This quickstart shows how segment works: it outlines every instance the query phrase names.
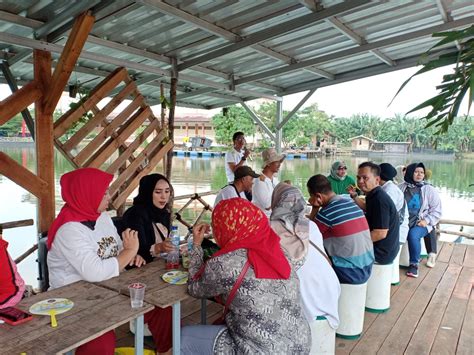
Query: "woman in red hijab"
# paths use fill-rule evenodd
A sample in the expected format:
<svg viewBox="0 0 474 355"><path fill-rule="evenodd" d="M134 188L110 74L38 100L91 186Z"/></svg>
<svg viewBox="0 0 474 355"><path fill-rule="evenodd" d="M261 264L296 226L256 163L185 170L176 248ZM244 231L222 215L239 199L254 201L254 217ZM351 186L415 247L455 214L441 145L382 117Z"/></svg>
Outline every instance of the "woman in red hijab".
<svg viewBox="0 0 474 355"><path fill-rule="evenodd" d="M193 228L193 249L190 256L190 260L188 292L194 297L207 298L221 295L226 303L225 325L195 326L184 327L182 331L181 353L273 353L277 354L290 353L309 353L311 344L309 327L300 305L300 296L298 279L280 246L280 239L270 227L268 219L260 209L245 199L235 198L221 201L214 210L212 217L213 236L221 249L204 264L201 245L204 234L210 227L204 223Z"/></svg>
<svg viewBox="0 0 474 355"><path fill-rule="evenodd" d="M121 240L111 218L106 212L110 198L108 191L108 187L114 176L95 168L83 168L64 174L60 179L62 197L65 203L56 219L52 224L48 233L48 260L49 278L52 289L81 280L92 282L100 282L116 276L128 265L140 266L144 264L144 259L137 255L139 243L136 231L128 229L123 232ZM145 314L145 321L148 325L156 342L171 344L171 337L168 324L171 324L171 311L156 309ZM111 331L76 349L75 354L99 354L110 355L114 354L115 342L115 333ZM161 335L170 333L166 338Z"/></svg>

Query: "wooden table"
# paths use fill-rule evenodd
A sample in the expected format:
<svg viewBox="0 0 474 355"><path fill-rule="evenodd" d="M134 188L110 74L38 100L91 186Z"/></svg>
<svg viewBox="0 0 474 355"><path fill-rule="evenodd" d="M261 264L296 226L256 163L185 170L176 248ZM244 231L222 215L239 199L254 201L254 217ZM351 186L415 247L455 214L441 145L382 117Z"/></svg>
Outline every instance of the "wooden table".
<svg viewBox="0 0 474 355"><path fill-rule="evenodd" d="M72 284L27 298L17 305L17 308L27 311L31 305L39 301L50 298L68 298L74 302L74 307L66 313L56 315L58 324L57 328L50 327L50 316L35 316L31 321L15 326L0 324L0 353L11 354L19 354L23 352L30 354L49 354L66 353L91 340L133 319L137 319L137 326L143 328L143 314L153 309L152 305L144 303L144 307L137 309L131 309L129 297L84 281L80 281ZM141 341L141 349L137 349L138 353L143 353L143 335ZM140 337L136 337L136 345L140 348Z"/></svg>
<svg viewBox="0 0 474 355"><path fill-rule="evenodd" d="M191 297L187 292L187 285L174 285L164 282L161 277L165 272L170 271L165 269L165 261L160 258L140 268L135 268L123 273L118 276L102 282L98 283L98 285L125 295L129 295L128 287L131 283L138 282L146 284L145 301L161 308L172 306L172 328L173 354L180 354L180 333L181 313L180 302Z"/></svg>

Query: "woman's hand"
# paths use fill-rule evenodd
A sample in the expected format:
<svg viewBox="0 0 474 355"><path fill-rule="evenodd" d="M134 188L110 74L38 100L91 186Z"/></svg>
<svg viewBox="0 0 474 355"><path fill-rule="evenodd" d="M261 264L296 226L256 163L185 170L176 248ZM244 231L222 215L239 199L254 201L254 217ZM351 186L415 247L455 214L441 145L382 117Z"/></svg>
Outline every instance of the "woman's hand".
<svg viewBox="0 0 474 355"><path fill-rule="evenodd" d="M146 262L141 256L137 254L131 261L129 264L129 266L133 266L140 267L146 264Z"/></svg>
<svg viewBox="0 0 474 355"><path fill-rule="evenodd" d="M174 251L177 249L175 247L169 239L167 239L161 243L158 243L154 245L155 251L156 254L173 252Z"/></svg>
<svg viewBox="0 0 474 355"><path fill-rule="evenodd" d="M139 247L138 232L129 228L127 228L122 234L123 246L124 250L128 250L136 252L135 253L135 255L138 251Z"/></svg>
<svg viewBox="0 0 474 355"><path fill-rule="evenodd" d="M202 223L195 225L193 228L193 244L196 245L201 245L204 238L205 233L211 232L210 231L210 225L206 223Z"/></svg>
<svg viewBox="0 0 474 355"><path fill-rule="evenodd" d="M422 219L423 220L418 221L417 225L421 227L427 227L428 224L426 220Z"/></svg>

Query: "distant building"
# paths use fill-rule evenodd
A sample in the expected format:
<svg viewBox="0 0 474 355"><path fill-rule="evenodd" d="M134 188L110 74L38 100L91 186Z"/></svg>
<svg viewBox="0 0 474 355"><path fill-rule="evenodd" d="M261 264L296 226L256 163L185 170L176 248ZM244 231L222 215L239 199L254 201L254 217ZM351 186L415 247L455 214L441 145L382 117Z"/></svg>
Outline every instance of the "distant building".
<svg viewBox="0 0 474 355"><path fill-rule="evenodd" d="M370 153L399 154L406 154L410 152L411 148L411 142L379 142L370 138L360 135L359 136L353 137L349 139L351 142L351 149L354 154L359 155L366 155Z"/></svg>
<svg viewBox="0 0 474 355"><path fill-rule="evenodd" d="M348 139L351 141L351 148L353 152L356 151L368 151L372 149L372 145L376 141L372 139L364 136L362 135L358 135L360 136L353 137Z"/></svg>

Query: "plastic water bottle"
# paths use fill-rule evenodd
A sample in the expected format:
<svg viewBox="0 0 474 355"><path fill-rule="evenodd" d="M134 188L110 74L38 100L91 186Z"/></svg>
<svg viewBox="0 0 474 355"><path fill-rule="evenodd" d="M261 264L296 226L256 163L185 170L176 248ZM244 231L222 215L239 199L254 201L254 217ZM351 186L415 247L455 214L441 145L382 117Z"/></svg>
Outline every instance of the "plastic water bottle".
<svg viewBox="0 0 474 355"><path fill-rule="evenodd" d="M180 238L178 232L178 227L176 226L172 226L171 228L171 232L169 238L175 249L174 251L168 253L167 257L166 258L166 268L169 269L178 269L179 267L179 246Z"/></svg>
<svg viewBox="0 0 474 355"><path fill-rule="evenodd" d="M186 250L182 252L182 260L183 268L187 269L189 268L190 258L190 254L193 248L193 237L191 234L188 238L187 243L185 246Z"/></svg>

